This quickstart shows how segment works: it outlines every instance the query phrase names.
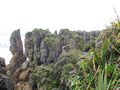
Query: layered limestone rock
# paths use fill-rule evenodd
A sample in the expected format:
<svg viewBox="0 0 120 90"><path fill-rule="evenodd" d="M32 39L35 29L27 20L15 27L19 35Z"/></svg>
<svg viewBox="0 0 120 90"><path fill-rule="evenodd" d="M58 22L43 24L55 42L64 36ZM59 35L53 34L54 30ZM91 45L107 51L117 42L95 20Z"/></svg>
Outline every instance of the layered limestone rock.
<svg viewBox="0 0 120 90"><path fill-rule="evenodd" d="M14 90L14 85L12 81L6 74L6 69L5 60L4 59L0 57L0 90Z"/></svg>
<svg viewBox="0 0 120 90"><path fill-rule="evenodd" d="M60 44L59 40L55 35L51 34L48 30L36 29L31 32L26 33L25 40L25 54L31 61L35 61L37 65L38 64L39 65L44 64L48 64L55 61L59 57L60 49Z"/></svg>
<svg viewBox="0 0 120 90"><path fill-rule="evenodd" d="M31 32L26 33L25 38L25 53L26 57L30 60L30 66L28 67L33 67L33 70L36 69L36 66L40 66L41 65L40 69L42 69L42 65L49 66L47 65L51 65L51 63L55 63L59 62L60 54L62 53L66 53L70 51L68 50L72 50L76 49L82 51L88 51L91 44L91 41L94 41L95 39L101 33L98 31L93 31L89 32L81 31L70 31L67 29L61 29L59 33L55 32L54 34L51 33L47 30L37 29L35 29ZM35 89L37 85L37 83L33 81L32 85L33 89L34 90L35 90L34 87ZM87 44L88 45L87 49L85 48L84 50L84 48ZM42 87L37 87L38 88L44 88ZM55 72L58 72L59 74L59 70ZM41 71L42 72L41 75L43 75L43 72ZM38 82L42 82L42 79L41 81Z"/></svg>
<svg viewBox="0 0 120 90"><path fill-rule="evenodd" d="M29 77L31 72L31 69L29 65L30 65L30 60L26 61L21 65L22 66L18 68L12 76L12 78L14 81L15 82L16 82L15 86L15 90L32 90L32 86L29 81Z"/></svg>
<svg viewBox="0 0 120 90"><path fill-rule="evenodd" d="M50 30L34 29L33 31L29 32L26 33L25 38L25 56L23 53L23 46L20 34L20 30L18 29L11 34L10 41L10 50L13 55L12 59L11 59L10 63L7 67L10 73L9 73L13 80L15 84L15 90L35 90L35 88L37 88L36 82L33 83L32 81L31 74L36 67L36 66L49 65L49 64L58 62L59 58L61 53L66 53L70 51L68 50L72 50L77 49L81 51L84 51L84 48L86 44L93 40L99 35L99 31L88 32L82 31L70 31L67 29L61 29L58 35L57 31L53 34L48 31ZM28 59L26 62L26 58ZM39 88L41 88L40 86Z"/></svg>
<svg viewBox="0 0 120 90"><path fill-rule="evenodd" d="M23 46L20 34L20 30L19 29L15 31L11 34L10 41L10 50L13 55L12 59L11 59L10 63L7 67L10 72L10 75L13 75L16 70L21 66L24 61L26 61L26 58L24 54L23 53Z"/></svg>
<svg viewBox="0 0 120 90"><path fill-rule="evenodd" d="M14 82L15 86L15 90L32 90L31 86L29 82L29 75L31 71L31 68L29 67L30 61L31 60L27 61L26 62L26 58L24 54L23 53L23 46L20 34L20 30L19 29L15 31L11 34L10 41L10 50L13 55L12 59L11 59L10 63L7 67L7 69L8 69L10 73L9 73L11 77Z"/></svg>
<svg viewBox="0 0 120 90"><path fill-rule="evenodd" d="M15 86L15 90L32 90L32 86L30 82L29 81L29 77L31 72L31 68L29 66L30 61L25 61L20 68L17 69L13 76L13 78L16 78L14 79L18 78L19 81L18 82Z"/></svg>
<svg viewBox="0 0 120 90"><path fill-rule="evenodd" d="M44 64L49 64L57 61L59 56L62 52L63 47L69 46L70 49L78 49L82 51L83 50L85 49L83 48L86 44L87 43L93 40L98 36L100 32L98 31L84 32L86 31L70 31L67 29L61 29L58 35L56 31L54 34L52 34L48 31L50 30L35 29L31 32L26 33L25 38L25 53L26 57L28 57L31 61L35 61L35 63L39 65Z"/></svg>

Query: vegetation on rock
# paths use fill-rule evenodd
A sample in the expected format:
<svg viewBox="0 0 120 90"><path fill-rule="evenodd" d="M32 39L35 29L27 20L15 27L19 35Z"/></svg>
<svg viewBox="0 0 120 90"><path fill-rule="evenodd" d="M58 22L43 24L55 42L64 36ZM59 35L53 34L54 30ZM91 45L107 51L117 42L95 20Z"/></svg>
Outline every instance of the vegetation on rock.
<svg viewBox="0 0 120 90"><path fill-rule="evenodd" d="M55 32L54 34L50 33L49 30L35 29L31 32L26 33L25 40L25 56L23 53L23 47L20 35L20 30L16 31L15 30L11 36L10 43L10 49L13 55L13 57L11 63L7 67L9 71L7 71L7 73L9 72L14 82L16 90L18 88L28 88L34 90L119 90L120 88L120 21L118 20L102 31L93 31L89 32L83 31L71 31L67 29L61 29L59 33ZM1 67L1 75L6 74L5 67L3 60L0 62L4 65L2 66ZM30 60L26 60L27 57ZM17 40L16 35L17 37L19 36ZM18 32L18 36L17 36L17 32Z"/></svg>
<svg viewBox="0 0 120 90"><path fill-rule="evenodd" d="M110 27L105 30L102 31L98 38L96 38L96 41L93 41L88 44L88 47L90 47L90 49L85 55L80 48L86 48L86 46L79 47L79 43L82 43L84 40L76 34L72 33L72 38L68 40L75 39L72 41L76 40L77 43L75 48L70 48L70 50L66 52L61 53L58 59L58 61L51 65L44 65L36 67L32 75L33 75L33 81L37 83L39 87L44 87L44 89L42 90L118 90L120 87L120 56L119 58L120 50L120 34L119 36L120 30L120 23L118 22L116 22L114 26L113 23ZM53 46L55 42L57 38L52 37L51 39L51 37L46 39L48 40L48 39L54 42L53 44L52 42ZM98 45L100 41L103 44ZM47 82L41 84L42 81ZM68 30L65 30L65 32L68 32ZM72 45L70 44L69 44L67 45Z"/></svg>

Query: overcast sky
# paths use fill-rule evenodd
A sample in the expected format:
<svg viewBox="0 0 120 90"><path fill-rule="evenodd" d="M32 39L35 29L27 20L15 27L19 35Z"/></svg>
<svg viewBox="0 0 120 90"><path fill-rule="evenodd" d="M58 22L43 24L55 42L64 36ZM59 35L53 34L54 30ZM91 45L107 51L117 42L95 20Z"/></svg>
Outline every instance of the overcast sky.
<svg viewBox="0 0 120 90"><path fill-rule="evenodd" d="M58 30L62 28L68 28L71 30L84 30L88 31L93 30L100 30L105 28L105 25L107 25L114 20L115 20L116 16L114 10L115 7L118 14L119 16L120 14L120 0L0 0L0 56L5 58L7 63L8 63L9 59L10 61L11 55L9 51L9 38L12 31L17 29L20 28L21 30L22 36L24 36L25 32L30 31L35 28L41 28L45 29L49 28L51 32L54 32L54 30Z"/></svg>

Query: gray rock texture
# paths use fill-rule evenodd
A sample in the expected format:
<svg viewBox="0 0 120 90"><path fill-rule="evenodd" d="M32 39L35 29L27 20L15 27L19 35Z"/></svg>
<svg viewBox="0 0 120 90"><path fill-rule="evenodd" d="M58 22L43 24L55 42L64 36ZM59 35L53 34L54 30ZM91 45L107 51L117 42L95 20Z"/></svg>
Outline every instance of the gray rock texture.
<svg viewBox="0 0 120 90"><path fill-rule="evenodd" d="M7 70L10 72L10 76L12 76L15 72L22 64L22 63L26 61L26 58L24 54L23 53L23 46L20 33L20 30L19 29L15 31L11 34L10 41L10 50L13 55L13 56L11 60L9 65L7 66Z"/></svg>
<svg viewBox="0 0 120 90"><path fill-rule="evenodd" d="M14 90L14 85L12 81L6 74L6 70L5 59L0 57L0 90Z"/></svg>

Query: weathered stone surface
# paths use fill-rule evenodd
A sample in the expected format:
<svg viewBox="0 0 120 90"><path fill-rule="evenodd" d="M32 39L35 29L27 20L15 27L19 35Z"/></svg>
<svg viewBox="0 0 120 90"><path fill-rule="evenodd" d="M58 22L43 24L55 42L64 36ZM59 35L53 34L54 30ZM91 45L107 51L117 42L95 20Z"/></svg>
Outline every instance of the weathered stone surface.
<svg viewBox="0 0 120 90"><path fill-rule="evenodd" d="M47 52L41 53L41 56L43 56L46 57L46 60L45 61L46 61L46 64L49 64L54 62L56 62L60 54L60 40L55 36L53 34L48 34L48 35L46 35L46 37L43 39L44 44L42 48L42 45L41 45L41 49L40 50L45 50ZM46 56L44 56L45 54L47 54ZM42 57L41 60L42 60ZM43 48L43 47L45 47ZM45 49L46 49L46 50ZM44 55L43 54L44 54Z"/></svg>
<svg viewBox="0 0 120 90"><path fill-rule="evenodd" d="M54 35L49 32L48 30L36 29L31 32L26 33L25 42L25 53L28 58L32 61L33 61L37 62L35 63L39 65L42 64L48 64L54 62L59 57L60 49L59 43L60 43L58 38Z"/></svg>
<svg viewBox="0 0 120 90"><path fill-rule="evenodd" d="M84 31L77 31L78 35L83 37L84 41L84 43L87 43L92 40L99 36L100 32L101 31L92 31L88 32Z"/></svg>
<svg viewBox="0 0 120 90"><path fill-rule="evenodd" d="M7 70L11 73L9 73L12 78L14 81L14 83L17 83L19 79L18 78L19 73L20 75L21 69L20 68L24 61L25 63L26 59L26 58L24 54L23 53L23 46L20 34L20 30L19 29L15 31L11 34L10 41L10 50L13 55L12 59L11 60L9 65L7 65Z"/></svg>
<svg viewBox="0 0 120 90"><path fill-rule="evenodd" d="M6 70L5 59L0 57L0 90L14 90L14 86L12 80L8 77L6 75Z"/></svg>
<svg viewBox="0 0 120 90"><path fill-rule="evenodd" d="M12 79L14 82L15 83L19 82L19 76L22 71L21 67L17 69L11 77L12 77Z"/></svg>
<svg viewBox="0 0 120 90"><path fill-rule="evenodd" d="M14 90L14 86L12 80L6 76L2 74L0 74L0 90Z"/></svg>
<svg viewBox="0 0 120 90"><path fill-rule="evenodd" d="M19 80L22 81L28 81L29 80L29 76L30 68L27 69L22 71L19 76Z"/></svg>
<svg viewBox="0 0 120 90"><path fill-rule="evenodd" d="M63 46L62 49L62 53L68 52L70 48L69 46Z"/></svg>
<svg viewBox="0 0 120 90"><path fill-rule="evenodd" d="M30 59L31 60L33 60L34 49L34 45L32 37L32 32L27 32L25 36L25 53L26 57Z"/></svg>
<svg viewBox="0 0 120 90"><path fill-rule="evenodd" d="M26 61L20 66L22 67L17 68L17 69L12 76L12 78L14 81L14 82L18 83L17 82L21 81L25 81L25 82L29 80L29 76L31 69L29 66L30 62L29 60L27 61Z"/></svg>
<svg viewBox="0 0 120 90"><path fill-rule="evenodd" d="M31 32L26 33L25 40L25 53L26 57L28 57L31 61L35 61L37 65L44 64L49 64L57 61L59 56L62 52L63 47L69 46L69 49L76 49L83 50L86 43L87 43L91 40L92 40L99 35L100 32L98 31L84 32L86 31L77 31L73 32L68 30L69 29L61 29L58 35L56 31L54 34L51 34L48 30L36 29L35 29Z"/></svg>
<svg viewBox="0 0 120 90"><path fill-rule="evenodd" d="M0 57L0 73L2 74L6 74L6 68L4 67L6 67L5 63L5 59Z"/></svg>
<svg viewBox="0 0 120 90"><path fill-rule="evenodd" d="M21 82L17 84L16 83L15 90L32 90L32 88L30 84L28 83L30 82Z"/></svg>
<svg viewBox="0 0 120 90"><path fill-rule="evenodd" d="M23 90L32 90L31 86L29 85L31 84L26 84L23 88Z"/></svg>
<svg viewBox="0 0 120 90"><path fill-rule="evenodd" d="M27 58L23 55L25 54L18 54L17 56L13 56L10 63L7 67L7 68L10 72L10 75L13 75L15 71L19 68L26 59Z"/></svg>
<svg viewBox="0 0 120 90"><path fill-rule="evenodd" d="M10 41L10 50L13 55L21 53L23 53L23 46L20 34L20 29L19 29L15 31L11 34Z"/></svg>
<svg viewBox="0 0 120 90"><path fill-rule="evenodd" d="M61 29L59 33L59 37L61 44L60 42L61 45L61 49L64 45L65 47L69 42L70 38L72 38L72 33L67 29Z"/></svg>
<svg viewBox="0 0 120 90"><path fill-rule="evenodd" d="M31 60L28 60L24 62L21 67L23 71L24 70L27 69L29 67L30 61Z"/></svg>

